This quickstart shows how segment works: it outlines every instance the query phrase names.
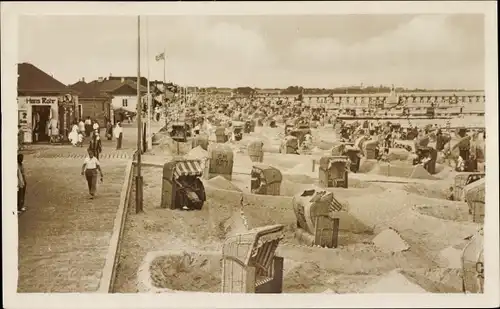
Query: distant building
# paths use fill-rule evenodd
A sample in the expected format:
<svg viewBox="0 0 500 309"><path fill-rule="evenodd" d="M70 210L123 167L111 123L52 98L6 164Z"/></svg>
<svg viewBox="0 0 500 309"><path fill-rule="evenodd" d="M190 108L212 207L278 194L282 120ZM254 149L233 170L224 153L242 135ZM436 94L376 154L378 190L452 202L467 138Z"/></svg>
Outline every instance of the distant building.
<svg viewBox="0 0 500 309"><path fill-rule="evenodd" d="M83 77L82 80L68 87L79 92L79 105L78 107L80 119L85 119L88 117L97 121L101 127L105 127L107 120L113 120L112 109L111 105L112 101L112 96L102 91L101 90L101 83L97 81L93 81L89 83L86 83Z"/></svg>
<svg viewBox="0 0 500 309"><path fill-rule="evenodd" d="M111 97L111 111L112 109L111 117L112 123L116 123L117 120L121 121L125 119L125 113L137 113L137 108L138 104L137 97L137 83L128 79L125 76L120 78L112 78L111 80L102 78L97 80L100 91ZM147 87L140 85L141 98L147 97Z"/></svg>
<svg viewBox="0 0 500 309"><path fill-rule="evenodd" d="M259 97L272 96L280 96L281 94L281 90L279 89L257 89L255 95Z"/></svg>
<svg viewBox="0 0 500 309"><path fill-rule="evenodd" d="M229 88L217 88L217 92L218 94L227 95L231 95L233 93L233 89Z"/></svg>

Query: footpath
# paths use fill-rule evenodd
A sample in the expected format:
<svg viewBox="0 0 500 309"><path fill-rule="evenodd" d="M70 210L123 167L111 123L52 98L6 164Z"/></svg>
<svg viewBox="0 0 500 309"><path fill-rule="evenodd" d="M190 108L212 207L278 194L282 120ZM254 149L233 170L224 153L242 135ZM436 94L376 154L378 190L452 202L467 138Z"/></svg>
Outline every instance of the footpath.
<svg viewBox="0 0 500 309"><path fill-rule="evenodd" d="M32 157L25 160L25 168L27 176L26 211L18 218L19 242L19 271L18 292L93 292L97 290L104 265L122 188L127 160L102 160L104 182L98 184L96 199L89 199L85 177L80 175L81 165L80 160L68 160L37 158Z"/></svg>
<svg viewBox="0 0 500 309"><path fill-rule="evenodd" d="M115 218L119 203L127 162L134 154L136 142L136 128L124 128L124 149L115 150L115 141L103 141L103 152L100 160L104 175L104 183L98 183L96 199L89 198L86 180L81 174L81 167L86 154L86 147L60 146L29 146L24 159L27 182L26 203L27 211L18 216L18 261L19 277L17 290L21 293L26 292L50 293L57 292L94 292L98 290L103 268L108 251Z"/></svg>

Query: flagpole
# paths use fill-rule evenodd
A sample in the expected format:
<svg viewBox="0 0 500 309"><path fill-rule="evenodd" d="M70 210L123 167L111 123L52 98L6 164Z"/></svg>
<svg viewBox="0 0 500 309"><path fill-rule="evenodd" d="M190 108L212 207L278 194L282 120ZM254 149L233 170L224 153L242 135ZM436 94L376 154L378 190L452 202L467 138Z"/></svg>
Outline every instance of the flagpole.
<svg viewBox="0 0 500 309"><path fill-rule="evenodd" d="M143 208L143 186L141 171L141 166L142 164L141 159L142 145L141 141L142 133L142 102L140 90L141 85L140 82L141 73L140 69L141 59L140 57L141 53L140 49L141 45L140 34L140 16L138 16L137 21L137 31L138 29L137 38L137 102L137 128L138 132L137 141L137 152L136 181L136 213L142 212Z"/></svg>
<svg viewBox="0 0 500 309"><path fill-rule="evenodd" d="M163 72L163 81L165 85L166 83L166 52L164 47L163 53L164 57L163 58L164 63Z"/></svg>
<svg viewBox="0 0 500 309"><path fill-rule="evenodd" d="M163 99L163 112L165 119L165 124L167 120L167 97L166 77L166 48L164 48L163 53L164 57L163 58L164 65L163 66L163 92L164 90Z"/></svg>
<svg viewBox="0 0 500 309"><path fill-rule="evenodd" d="M149 21L147 17L146 18L146 45L147 67L147 94L148 92L147 99L147 134L147 148L148 150L152 150L152 140L151 123L151 119L152 111L151 113L152 103L152 99L150 89L150 64L149 41Z"/></svg>

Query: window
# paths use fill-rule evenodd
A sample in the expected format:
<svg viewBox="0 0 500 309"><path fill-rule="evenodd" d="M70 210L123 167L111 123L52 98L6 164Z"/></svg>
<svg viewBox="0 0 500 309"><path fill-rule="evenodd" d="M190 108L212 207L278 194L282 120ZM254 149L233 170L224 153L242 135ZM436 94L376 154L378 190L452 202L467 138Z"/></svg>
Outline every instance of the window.
<svg viewBox="0 0 500 309"><path fill-rule="evenodd" d="M128 99L122 99L122 105L123 107L127 107L128 105Z"/></svg>

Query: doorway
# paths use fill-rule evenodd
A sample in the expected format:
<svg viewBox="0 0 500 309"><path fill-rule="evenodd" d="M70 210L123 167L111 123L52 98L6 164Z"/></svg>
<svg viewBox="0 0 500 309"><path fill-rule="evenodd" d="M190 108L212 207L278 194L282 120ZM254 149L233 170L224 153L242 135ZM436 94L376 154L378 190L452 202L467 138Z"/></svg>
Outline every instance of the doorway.
<svg viewBox="0 0 500 309"><path fill-rule="evenodd" d="M47 125L50 118L50 114L51 106L32 106L32 113L33 133L33 143L48 142L50 141L50 138Z"/></svg>

